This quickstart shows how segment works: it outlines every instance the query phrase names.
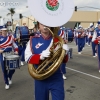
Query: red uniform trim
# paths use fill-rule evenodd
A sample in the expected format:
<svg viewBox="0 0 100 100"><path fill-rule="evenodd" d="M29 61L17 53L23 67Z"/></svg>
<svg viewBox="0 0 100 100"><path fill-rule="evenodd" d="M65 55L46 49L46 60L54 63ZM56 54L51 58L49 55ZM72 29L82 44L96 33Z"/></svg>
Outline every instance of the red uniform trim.
<svg viewBox="0 0 100 100"><path fill-rule="evenodd" d="M10 46L12 46L12 42L11 44L3 46L0 46L0 48L4 48Z"/></svg>
<svg viewBox="0 0 100 100"><path fill-rule="evenodd" d="M92 36L91 36L88 38L92 39Z"/></svg>
<svg viewBox="0 0 100 100"><path fill-rule="evenodd" d="M11 38L11 36L9 36L7 41L0 45L1 46L5 46L6 45L10 42Z"/></svg>
<svg viewBox="0 0 100 100"><path fill-rule="evenodd" d="M32 48L32 40L34 37L38 37L37 38L41 36L39 35L35 36L31 36L30 39L30 43L31 51L33 55L31 55L28 61L28 63L33 64L39 64L40 62L40 55L38 54L34 54L34 52Z"/></svg>
<svg viewBox="0 0 100 100"><path fill-rule="evenodd" d="M54 38L54 43L58 42L60 40L58 38Z"/></svg>
<svg viewBox="0 0 100 100"><path fill-rule="evenodd" d="M93 42L96 44L98 44L98 40L97 39Z"/></svg>
<svg viewBox="0 0 100 100"><path fill-rule="evenodd" d="M64 33L64 31L62 29L61 32L59 36L61 36L62 37Z"/></svg>
<svg viewBox="0 0 100 100"><path fill-rule="evenodd" d="M17 51L18 53L18 48L15 48L14 51L15 53Z"/></svg>
<svg viewBox="0 0 100 100"><path fill-rule="evenodd" d="M33 55L35 54L33 54L29 59L28 63L33 64L39 64L40 62L40 55L38 54Z"/></svg>
<svg viewBox="0 0 100 100"><path fill-rule="evenodd" d="M64 57L63 62L63 63L67 63L68 61L68 54Z"/></svg>
<svg viewBox="0 0 100 100"><path fill-rule="evenodd" d="M40 54L34 54L34 52L32 49L32 38L35 38L33 37L30 38L30 43L31 51L33 54L30 58L29 57L28 63L33 64L39 64L41 60L40 59ZM60 40L58 38L54 38L54 43L58 42Z"/></svg>

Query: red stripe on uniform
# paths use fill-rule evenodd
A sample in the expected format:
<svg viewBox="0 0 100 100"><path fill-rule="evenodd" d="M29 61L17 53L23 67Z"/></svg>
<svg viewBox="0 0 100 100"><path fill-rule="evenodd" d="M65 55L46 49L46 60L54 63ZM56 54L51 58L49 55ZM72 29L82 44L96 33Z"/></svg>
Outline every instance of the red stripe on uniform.
<svg viewBox="0 0 100 100"><path fill-rule="evenodd" d="M0 46L0 48L4 48L10 46L12 46L12 42L11 44L3 46Z"/></svg>
<svg viewBox="0 0 100 100"><path fill-rule="evenodd" d="M63 63L67 63L68 61L68 54L64 57L63 62Z"/></svg>
<svg viewBox="0 0 100 100"><path fill-rule="evenodd" d="M0 46L4 46L8 44L10 42L11 38L11 37L10 35L8 39L4 44L0 45Z"/></svg>
<svg viewBox="0 0 100 100"><path fill-rule="evenodd" d="M40 55L38 54L36 54L32 56L31 57L28 62L28 63L33 64L39 64L40 62Z"/></svg>
<svg viewBox="0 0 100 100"><path fill-rule="evenodd" d="M97 44L98 44L98 40L95 40L94 43Z"/></svg>
<svg viewBox="0 0 100 100"><path fill-rule="evenodd" d="M58 38L54 38L54 43L58 42L60 40Z"/></svg>
<svg viewBox="0 0 100 100"><path fill-rule="evenodd" d="M61 36L62 37L64 33L61 29L61 32L59 36Z"/></svg>
<svg viewBox="0 0 100 100"><path fill-rule="evenodd" d="M18 53L18 48L15 48L14 51L15 53L17 51Z"/></svg>

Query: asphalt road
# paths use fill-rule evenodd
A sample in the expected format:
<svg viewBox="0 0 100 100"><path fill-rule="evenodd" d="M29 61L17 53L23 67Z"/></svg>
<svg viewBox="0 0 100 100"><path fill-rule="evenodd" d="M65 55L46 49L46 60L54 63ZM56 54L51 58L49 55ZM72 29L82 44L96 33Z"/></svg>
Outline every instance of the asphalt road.
<svg viewBox="0 0 100 100"><path fill-rule="evenodd" d="M69 45L72 49L73 47L73 59L69 59L68 64L67 62L66 68L67 72L66 75L68 79L64 81L65 83L65 100L100 100L100 73L98 71L98 66L97 57L95 58L92 57L92 54L91 47L90 47L86 45L86 46L81 55L80 56L77 52L77 47L74 43L70 43ZM17 69L13 77L13 84L11 85L9 90L5 90L4 85L5 87L4 82L1 69L0 70L0 100L34 100L34 79L32 79L28 72L27 65L26 63L24 67L23 65L20 69ZM50 100L51 100L51 94L50 96Z"/></svg>

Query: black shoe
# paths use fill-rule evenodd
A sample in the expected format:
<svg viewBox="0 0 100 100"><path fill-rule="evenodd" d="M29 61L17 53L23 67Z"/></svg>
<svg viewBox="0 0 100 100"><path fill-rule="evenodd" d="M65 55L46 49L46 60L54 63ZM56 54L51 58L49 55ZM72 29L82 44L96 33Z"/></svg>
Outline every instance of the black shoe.
<svg viewBox="0 0 100 100"><path fill-rule="evenodd" d="M70 59L73 59L73 57L70 57Z"/></svg>

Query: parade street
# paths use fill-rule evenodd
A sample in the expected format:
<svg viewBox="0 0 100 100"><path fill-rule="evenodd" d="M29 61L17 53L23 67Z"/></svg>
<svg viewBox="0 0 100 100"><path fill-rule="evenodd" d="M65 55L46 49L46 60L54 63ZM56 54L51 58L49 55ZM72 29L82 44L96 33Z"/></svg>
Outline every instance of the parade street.
<svg viewBox="0 0 100 100"><path fill-rule="evenodd" d="M65 84L65 100L100 100L100 74L98 70L98 64L97 57L93 58L92 55L92 51L91 46L88 46L86 45L84 50L83 50L82 54L78 54L77 51L77 47L73 41L72 43L68 43L69 45L69 47L73 48L73 59L69 59L68 64L67 62L66 67L67 75L66 73L67 79L68 80L64 80ZM4 86L5 88L2 72L0 67L0 100L35 100L34 97L34 79L29 75L28 70L27 64L24 65L26 66L21 66L21 68L16 70L15 74L14 75L12 80L13 82L13 84L11 85L9 90L5 90ZM51 97L51 93L50 96L50 100L52 100Z"/></svg>

